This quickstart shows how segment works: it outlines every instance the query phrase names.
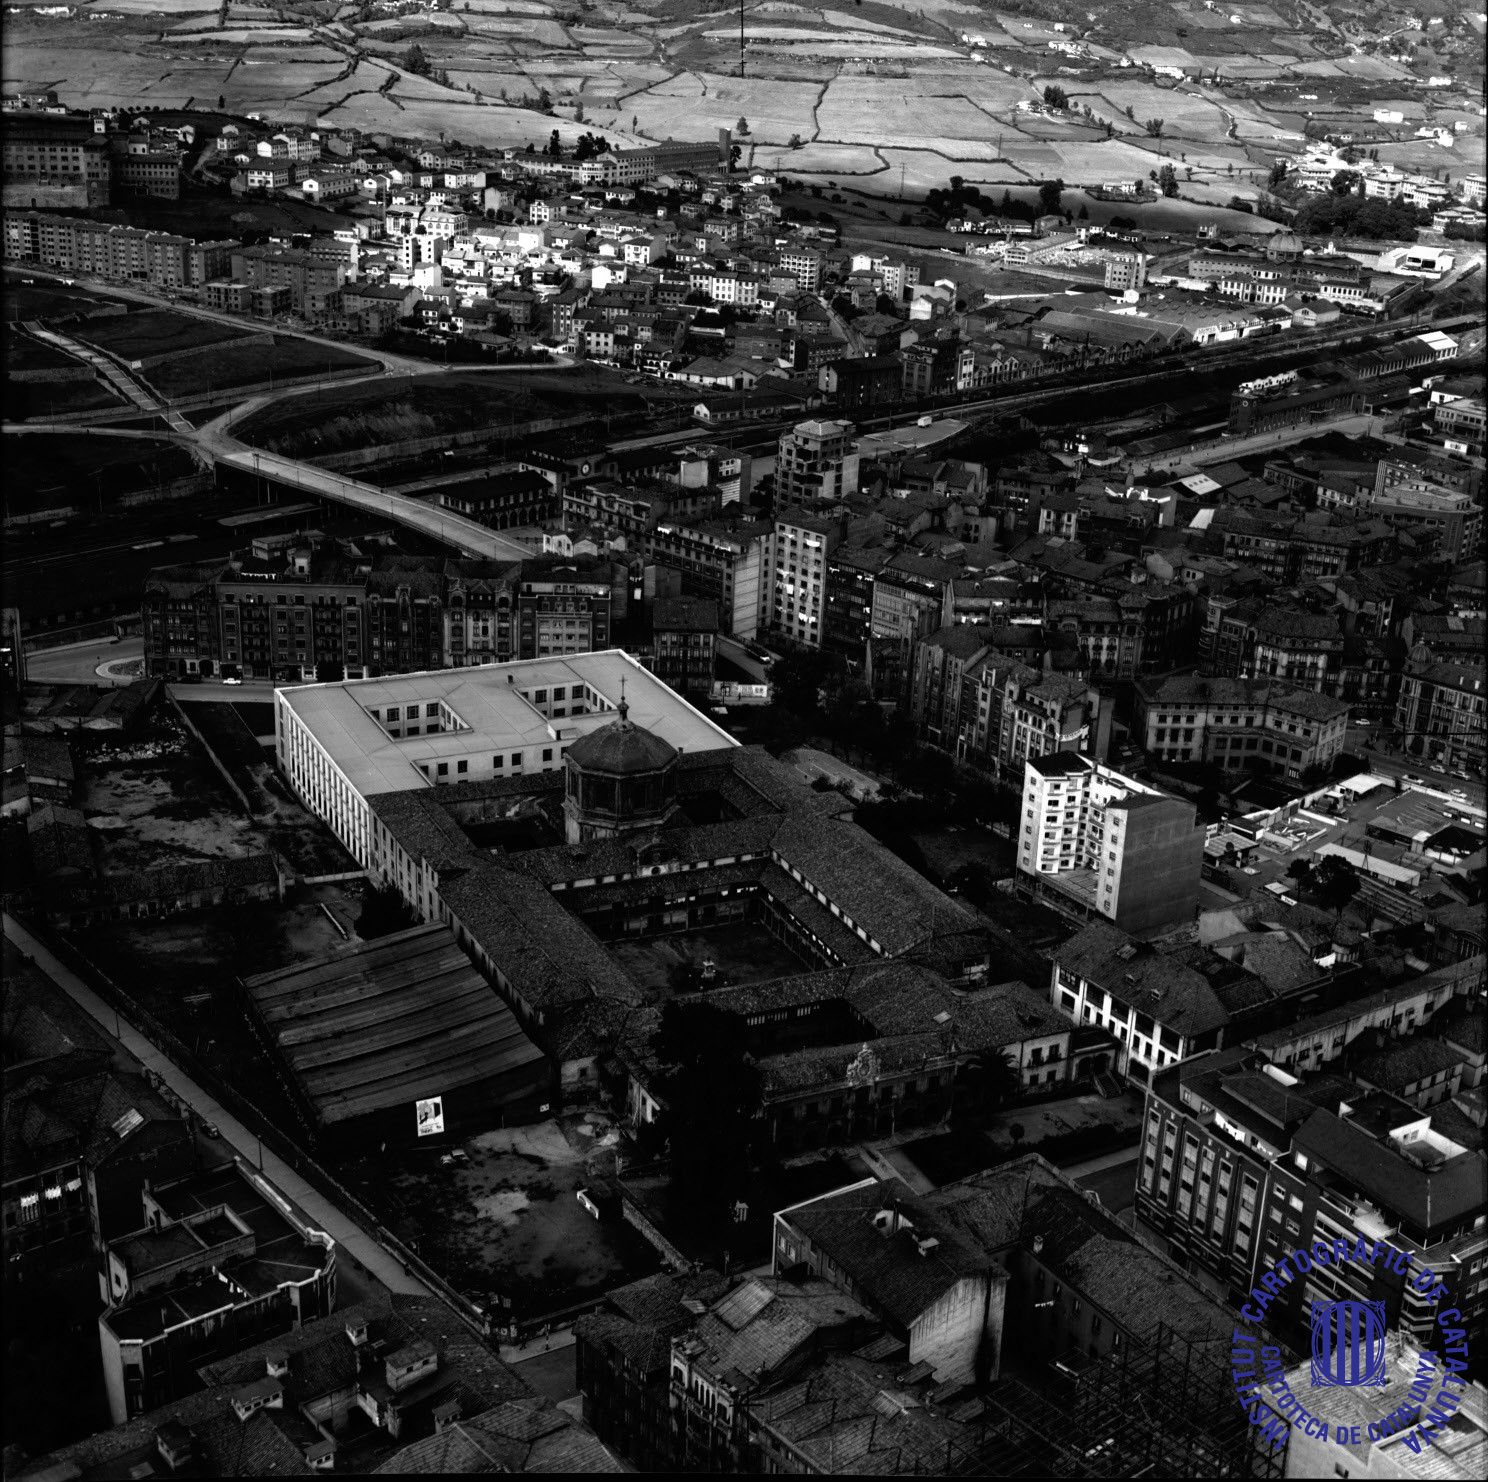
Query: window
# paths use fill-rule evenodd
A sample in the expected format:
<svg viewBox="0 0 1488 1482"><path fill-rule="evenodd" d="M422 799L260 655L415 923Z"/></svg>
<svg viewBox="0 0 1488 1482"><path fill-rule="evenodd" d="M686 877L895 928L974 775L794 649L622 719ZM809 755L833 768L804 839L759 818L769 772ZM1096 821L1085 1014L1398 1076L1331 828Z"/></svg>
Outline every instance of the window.
<svg viewBox="0 0 1488 1482"><path fill-rule="evenodd" d="M456 768L458 774L464 774L468 772L468 760L458 760Z"/></svg>
<svg viewBox="0 0 1488 1482"><path fill-rule="evenodd" d="M492 759L492 765L494 770L499 770L504 768L504 755L494 755Z"/></svg>
<svg viewBox="0 0 1488 1482"><path fill-rule="evenodd" d="M523 754L521 752L511 753L511 763L512 767L516 768L522 765Z"/></svg>
<svg viewBox="0 0 1488 1482"><path fill-rule="evenodd" d="M449 766L447 762L441 762L437 764L437 774L442 777L448 775L449 770Z"/></svg>

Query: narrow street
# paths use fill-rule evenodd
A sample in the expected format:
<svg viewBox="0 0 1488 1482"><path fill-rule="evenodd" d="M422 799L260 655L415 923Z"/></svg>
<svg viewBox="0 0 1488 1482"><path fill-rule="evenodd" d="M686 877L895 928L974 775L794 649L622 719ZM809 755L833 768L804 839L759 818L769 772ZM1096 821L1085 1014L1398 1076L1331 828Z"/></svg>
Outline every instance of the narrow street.
<svg viewBox="0 0 1488 1482"><path fill-rule="evenodd" d="M4 935L97 1022L104 1032L117 1040L205 1122L215 1125L224 1141L248 1164L261 1169L266 1176L336 1241L343 1258L357 1262L392 1292L424 1296L436 1295L389 1254L370 1233L261 1143L256 1135L236 1119L130 1023L120 1016L17 921L5 914Z"/></svg>

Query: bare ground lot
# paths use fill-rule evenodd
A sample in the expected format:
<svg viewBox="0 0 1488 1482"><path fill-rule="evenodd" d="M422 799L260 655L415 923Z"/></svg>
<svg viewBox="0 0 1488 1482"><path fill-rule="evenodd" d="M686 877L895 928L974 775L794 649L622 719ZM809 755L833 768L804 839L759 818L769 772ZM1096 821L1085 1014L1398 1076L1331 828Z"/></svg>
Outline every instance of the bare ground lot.
<svg viewBox="0 0 1488 1482"><path fill-rule="evenodd" d="M165 714L129 743L104 747L90 757L82 808L99 846L103 869L110 874L206 858L240 857L270 849L280 854L294 870L309 875L336 873L356 866L330 833L290 797L266 760L259 761L252 774L266 801L266 812L252 820L240 812L202 749L173 716Z"/></svg>
<svg viewBox="0 0 1488 1482"><path fill-rule="evenodd" d="M473 1300L501 1315L506 1312L499 1299L510 1298L511 1316L519 1320L562 1309L592 1294L661 1269L657 1253L629 1224L596 1222L577 1201L576 1192L587 1184L592 1144L611 1135L604 1119L593 1113L593 1120L569 1119L483 1133L463 1144L469 1163L444 1165L436 1152L416 1150L381 1156L344 1168L348 1183L385 1214L390 1228L405 1241L415 1242L420 1255Z"/></svg>

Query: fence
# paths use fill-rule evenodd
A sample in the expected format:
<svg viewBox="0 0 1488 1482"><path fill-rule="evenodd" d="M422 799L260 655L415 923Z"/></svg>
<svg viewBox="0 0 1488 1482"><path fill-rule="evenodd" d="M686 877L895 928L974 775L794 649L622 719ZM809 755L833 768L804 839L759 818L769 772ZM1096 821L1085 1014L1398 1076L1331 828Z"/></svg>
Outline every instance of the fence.
<svg viewBox="0 0 1488 1482"><path fill-rule="evenodd" d="M486 1312L452 1287L380 1222L376 1215L301 1147L289 1139L261 1110L216 1075L172 1032L73 945L32 918L17 917L29 932L118 1012L254 1134L277 1158L333 1199L405 1269L443 1299L474 1333L486 1340L492 1325Z"/></svg>
<svg viewBox="0 0 1488 1482"><path fill-rule="evenodd" d="M141 620L138 613L103 619L71 627L23 635L23 652L30 654L101 638L108 638L134 632L140 627Z"/></svg>
<svg viewBox="0 0 1488 1482"><path fill-rule="evenodd" d="M244 791L233 778L228 769L179 701L167 691L171 707L182 724L201 746L215 769L219 774L243 812L250 817L254 816L255 811Z"/></svg>

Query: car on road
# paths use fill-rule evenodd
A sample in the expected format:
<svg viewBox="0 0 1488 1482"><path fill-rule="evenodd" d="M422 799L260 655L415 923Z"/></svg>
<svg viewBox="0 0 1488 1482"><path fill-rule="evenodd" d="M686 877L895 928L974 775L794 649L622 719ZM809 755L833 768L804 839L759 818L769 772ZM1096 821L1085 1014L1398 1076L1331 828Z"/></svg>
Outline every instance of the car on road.
<svg viewBox="0 0 1488 1482"><path fill-rule="evenodd" d="M1473 780L1471 773L1464 769L1455 768L1451 770L1450 775L1459 779L1469 781Z"/></svg>
<svg viewBox="0 0 1488 1482"><path fill-rule="evenodd" d="M1424 779L1418 775L1412 774L1402 774L1402 780L1405 784L1424 785Z"/></svg>
<svg viewBox="0 0 1488 1482"><path fill-rule="evenodd" d="M233 676L223 677L222 684L230 686L240 686L243 682L241 678Z"/></svg>
<svg viewBox="0 0 1488 1482"><path fill-rule="evenodd" d="M221 1135L220 1131L214 1123L208 1122L202 1122L202 1129L203 1133L212 1139L220 1139Z"/></svg>

